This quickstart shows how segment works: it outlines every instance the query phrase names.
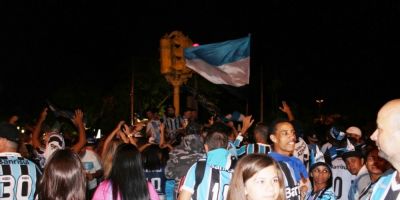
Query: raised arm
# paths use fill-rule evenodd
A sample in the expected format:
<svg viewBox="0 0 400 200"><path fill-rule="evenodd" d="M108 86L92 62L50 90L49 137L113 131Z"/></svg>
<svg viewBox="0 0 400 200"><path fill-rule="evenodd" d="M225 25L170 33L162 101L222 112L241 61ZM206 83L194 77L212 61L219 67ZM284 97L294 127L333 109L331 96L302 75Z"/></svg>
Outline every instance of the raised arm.
<svg viewBox="0 0 400 200"><path fill-rule="evenodd" d="M122 125L125 124L125 121L120 121L113 131L108 135L104 142L104 143L103 147L101 151L103 153L100 155L104 155L105 152L108 148L108 146L113 138L115 137L120 130Z"/></svg>
<svg viewBox="0 0 400 200"><path fill-rule="evenodd" d="M287 116L289 121L293 121L295 119L291 109L289 105L285 102L287 101L282 101L282 107L279 107L279 108L282 112L286 113Z"/></svg>
<svg viewBox="0 0 400 200"><path fill-rule="evenodd" d="M85 146L86 142L86 136L85 129L84 125L83 118L84 113L79 109L77 109L76 111L75 109L75 114L73 118L72 117L72 121L77 128L78 129L79 137L78 142L71 148L75 153L79 153L80 150Z"/></svg>
<svg viewBox="0 0 400 200"><path fill-rule="evenodd" d="M34 148L40 148L41 144L40 139L40 135L42 127L43 122L45 121L47 116L47 112L48 108L44 108L41 113L37 121L32 133L32 144Z"/></svg>

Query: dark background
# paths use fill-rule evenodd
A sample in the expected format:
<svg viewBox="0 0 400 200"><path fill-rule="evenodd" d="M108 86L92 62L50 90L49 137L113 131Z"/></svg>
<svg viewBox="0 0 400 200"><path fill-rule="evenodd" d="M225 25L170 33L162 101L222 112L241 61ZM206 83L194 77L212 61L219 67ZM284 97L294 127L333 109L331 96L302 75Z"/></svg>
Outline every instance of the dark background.
<svg viewBox="0 0 400 200"><path fill-rule="evenodd" d="M278 109L281 100L287 100L299 114L312 115L319 114L315 99L324 99L321 111L325 113L343 113L357 120L374 120L377 110L388 100L399 97L397 68L398 64L400 3L395 1L355 1L345 2L331 1L327 2L313 1L302 2L296 1L271 1L255 3L245 2L185 1L148 1L139 3L135 1L105 1L10 1L2 2L1 55L0 89L1 107L3 113L16 108L35 116L47 99L52 99L55 93L62 93L67 99L82 88L92 91L96 91L98 96L109 96L117 85L126 84L128 88L132 69L138 72L137 81L152 84L151 79L163 77L149 73L158 73L159 51L159 41L162 36L175 30L181 31L195 42L201 44L217 42L243 37L250 33L252 37L251 84L239 90L242 97L237 97L223 87L215 86L203 80L203 87L210 87L221 92L212 98L228 97L217 103L225 109L232 109L239 104L238 111L254 113L259 119L260 101L260 80L264 79L264 111L267 119L279 114ZM64 103L65 107L74 107ZM248 103L248 109L243 105Z"/></svg>

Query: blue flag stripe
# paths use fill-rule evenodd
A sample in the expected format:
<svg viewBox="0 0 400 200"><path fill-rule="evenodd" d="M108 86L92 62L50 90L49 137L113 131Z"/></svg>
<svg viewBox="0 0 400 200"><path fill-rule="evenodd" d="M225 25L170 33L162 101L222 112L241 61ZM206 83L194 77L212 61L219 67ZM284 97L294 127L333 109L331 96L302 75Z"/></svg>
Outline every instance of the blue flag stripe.
<svg viewBox="0 0 400 200"><path fill-rule="evenodd" d="M202 45L196 47L186 48L185 51L185 58L188 60L199 59L203 60L211 65L218 66L229 63L235 62L250 56L250 36L233 40L229 40L224 42L210 44Z"/></svg>

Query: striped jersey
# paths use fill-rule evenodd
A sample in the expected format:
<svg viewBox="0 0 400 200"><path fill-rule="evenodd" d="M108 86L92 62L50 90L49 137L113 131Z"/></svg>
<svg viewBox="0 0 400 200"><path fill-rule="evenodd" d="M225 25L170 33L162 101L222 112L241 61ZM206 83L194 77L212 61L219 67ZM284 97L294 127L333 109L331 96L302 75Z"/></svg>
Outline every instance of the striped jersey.
<svg viewBox="0 0 400 200"><path fill-rule="evenodd" d="M169 139L174 140L178 134L178 130L183 127L182 126L183 121L182 117L178 116L173 118L165 116L163 116L163 122L165 125L166 130L166 134Z"/></svg>
<svg viewBox="0 0 400 200"><path fill-rule="evenodd" d="M389 170L383 174L373 188L372 194L370 199L375 200L399 200L400 198L400 194L399 196L400 190L400 184L397 183L396 178L398 172L396 171ZM388 172L392 172L390 173L388 175Z"/></svg>
<svg viewBox="0 0 400 200"><path fill-rule="evenodd" d="M196 174L195 170L196 168L197 162L191 167L187 173L185 180L183 184L182 189L192 193L192 199L203 200L212 200L216 199L221 200L226 200L229 186L233 171L230 170L231 160L231 155L228 150L221 148L207 152L207 158L206 165L203 178L197 189L197 191L194 195L194 188L196 180Z"/></svg>
<svg viewBox="0 0 400 200"><path fill-rule="evenodd" d="M277 161L284 177L285 191L286 199L289 200L300 200L300 182L302 178L308 178L308 174L306 169L304 165L298 158L294 157L290 157L276 153L277 152L272 152L268 154L273 158L273 159Z"/></svg>
<svg viewBox="0 0 400 200"><path fill-rule="evenodd" d="M0 153L0 163L1 167L0 172L0 199L17 200L15 199L33 200L34 198L36 187L36 182L40 180L41 173L39 168L31 161L22 157L19 153L9 152Z"/></svg>
<svg viewBox="0 0 400 200"><path fill-rule="evenodd" d="M267 153L271 152L271 146L266 144L258 143L253 144L253 143L251 144L243 145L237 149L237 153L238 157L240 157L244 155L252 154L256 153L265 154L269 154Z"/></svg>

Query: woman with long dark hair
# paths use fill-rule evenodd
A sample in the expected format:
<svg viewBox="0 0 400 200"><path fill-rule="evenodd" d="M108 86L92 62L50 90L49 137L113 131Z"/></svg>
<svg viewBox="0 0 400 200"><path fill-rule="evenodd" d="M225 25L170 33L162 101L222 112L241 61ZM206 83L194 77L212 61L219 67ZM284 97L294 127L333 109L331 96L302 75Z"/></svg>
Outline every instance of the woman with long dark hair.
<svg viewBox="0 0 400 200"><path fill-rule="evenodd" d="M108 199L119 200L159 200L158 194L151 183L147 181L144 174L140 152L138 150L134 145L130 144L122 144L118 146L112 164L111 171L107 179L100 183L93 197L94 200Z"/></svg>
<svg viewBox="0 0 400 200"><path fill-rule="evenodd" d="M141 152L142 156L144 170L146 179L152 183L156 190L158 194L160 199L165 199L165 183L166 185L165 168L168 154L165 153L159 146L155 144L152 144L146 148Z"/></svg>
<svg viewBox="0 0 400 200"><path fill-rule="evenodd" d="M78 155L69 149L65 149L63 150L57 150L49 159L45 166L43 175L38 187L37 196L39 200L85 200L86 190L86 178L84 170L82 164Z"/></svg>

